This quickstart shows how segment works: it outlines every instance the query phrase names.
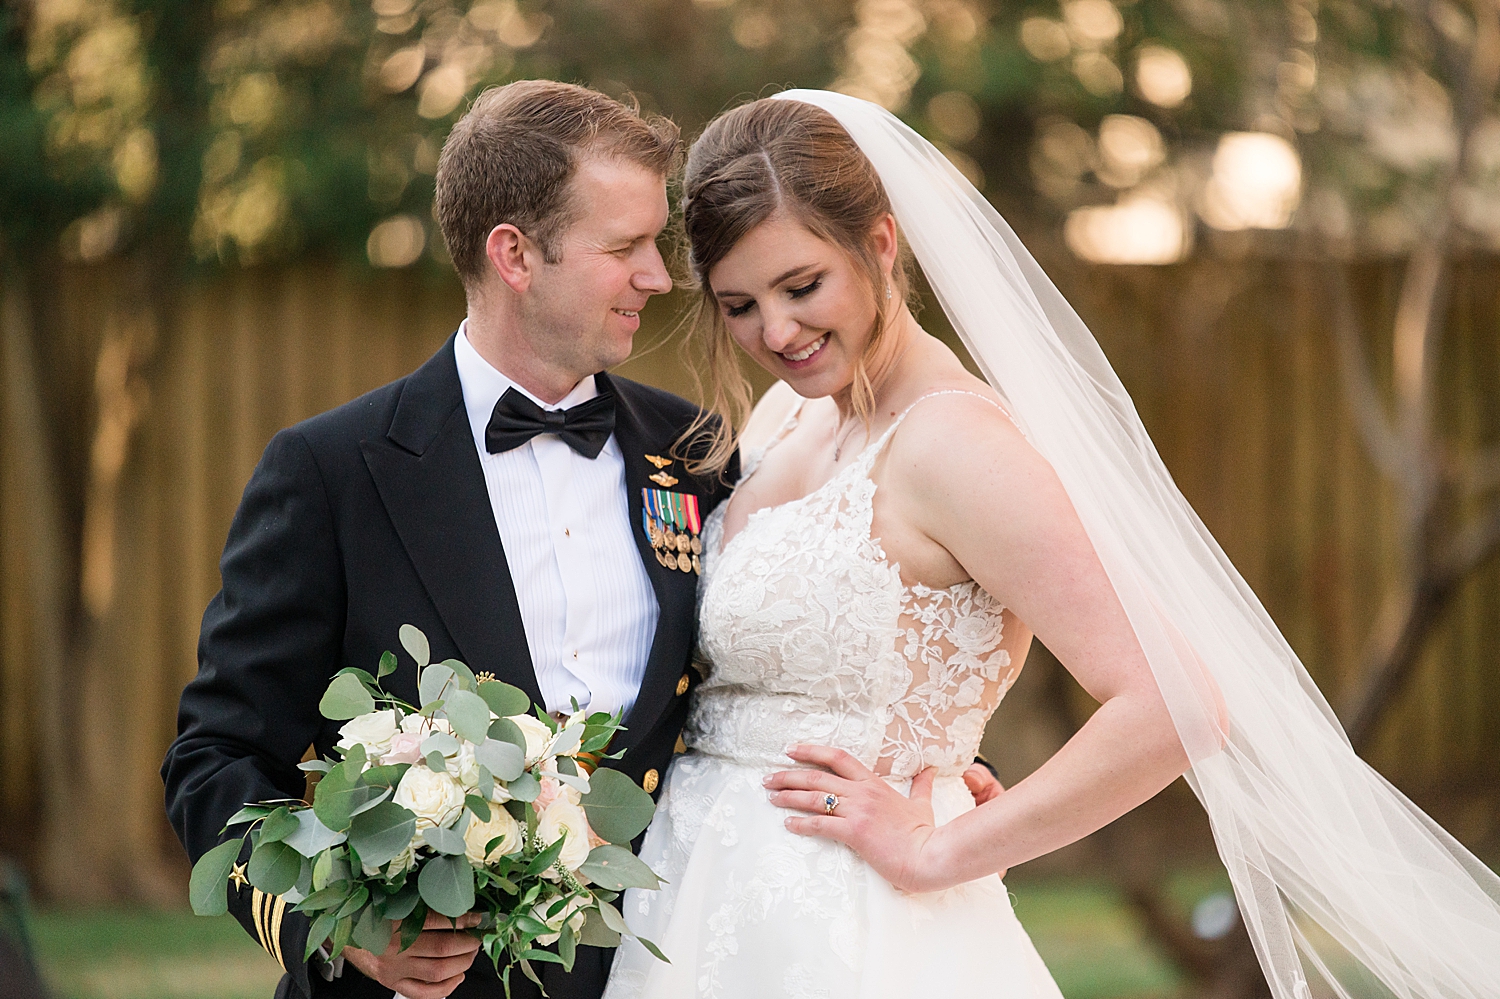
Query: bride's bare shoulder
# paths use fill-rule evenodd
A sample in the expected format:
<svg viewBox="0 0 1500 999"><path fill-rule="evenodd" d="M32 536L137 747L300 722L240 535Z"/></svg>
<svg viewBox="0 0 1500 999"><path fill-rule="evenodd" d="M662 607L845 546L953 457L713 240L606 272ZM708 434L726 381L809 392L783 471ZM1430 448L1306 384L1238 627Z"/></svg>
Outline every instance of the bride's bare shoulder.
<svg viewBox="0 0 1500 999"><path fill-rule="evenodd" d="M804 401L785 381L778 381L767 390L756 404L740 437L740 446L746 450L764 448L783 427L787 420Z"/></svg>

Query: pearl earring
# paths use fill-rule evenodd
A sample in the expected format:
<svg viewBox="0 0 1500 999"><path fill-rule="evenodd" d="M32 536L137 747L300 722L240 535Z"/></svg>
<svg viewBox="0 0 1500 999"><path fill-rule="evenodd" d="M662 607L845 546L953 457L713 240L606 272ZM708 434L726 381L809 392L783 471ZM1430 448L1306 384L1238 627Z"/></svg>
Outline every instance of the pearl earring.
<svg viewBox="0 0 1500 999"><path fill-rule="evenodd" d="M892 291L891 286L887 282L885 289L885 297L888 301L892 296Z"/></svg>

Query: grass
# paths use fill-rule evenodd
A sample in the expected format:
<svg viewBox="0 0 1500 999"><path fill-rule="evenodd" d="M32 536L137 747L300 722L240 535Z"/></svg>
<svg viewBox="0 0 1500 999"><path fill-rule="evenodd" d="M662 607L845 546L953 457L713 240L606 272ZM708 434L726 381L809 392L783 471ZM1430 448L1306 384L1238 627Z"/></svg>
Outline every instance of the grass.
<svg viewBox="0 0 1500 999"><path fill-rule="evenodd" d="M37 954L45 977L59 999L269 999L280 975L280 968L229 916L209 920L184 913L97 910L73 911L52 910L38 913L33 924ZM1182 983L1177 971L1150 946L1142 931L1116 894L1098 883L1087 881L1018 882L1011 887L1016 911L1067 999L1167 999L1178 994ZM1216 885L1211 879L1189 875L1173 888L1187 903Z"/></svg>
<svg viewBox="0 0 1500 999"><path fill-rule="evenodd" d="M83 910L38 912L33 922L34 944L44 977L58 999L270 999L282 970L230 917L202 918L186 913L165 913L142 910Z"/></svg>

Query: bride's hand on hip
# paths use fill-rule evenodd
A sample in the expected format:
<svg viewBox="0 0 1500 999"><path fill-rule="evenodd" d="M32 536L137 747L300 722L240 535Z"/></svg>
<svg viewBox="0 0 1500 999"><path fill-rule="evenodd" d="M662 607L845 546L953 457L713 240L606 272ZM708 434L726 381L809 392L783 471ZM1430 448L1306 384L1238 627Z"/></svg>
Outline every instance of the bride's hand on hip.
<svg viewBox="0 0 1500 999"><path fill-rule="evenodd" d="M948 887L954 882L942 877L938 856L940 841L931 802L934 769L926 769L913 778L908 798L843 750L820 746L795 746L787 754L796 761L825 768L778 771L764 778L772 804L804 813L787 818L786 829L800 835L820 836L844 843L895 887L908 892L926 892Z"/></svg>

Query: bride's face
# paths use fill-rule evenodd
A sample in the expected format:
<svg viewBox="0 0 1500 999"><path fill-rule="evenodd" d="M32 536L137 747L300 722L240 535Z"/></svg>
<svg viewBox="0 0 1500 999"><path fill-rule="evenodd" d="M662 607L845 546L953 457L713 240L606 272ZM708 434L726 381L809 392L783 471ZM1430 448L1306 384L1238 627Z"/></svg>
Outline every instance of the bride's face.
<svg viewBox="0 0 1500 999"><path fill-rule="evenodd" d="M864 271L842 248L815 235L793 219L778 217L765 221L740 240L708 273L708 282L715 295L728 330L735 342L773 375L787 382L798 394L808 398L837 394L852 385L856 366L869 341L876 317L876 300ZM888 274L897 253L893 220L875 228L876 250L884 272Z"/></svg>

